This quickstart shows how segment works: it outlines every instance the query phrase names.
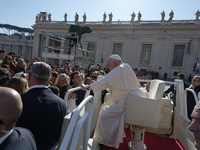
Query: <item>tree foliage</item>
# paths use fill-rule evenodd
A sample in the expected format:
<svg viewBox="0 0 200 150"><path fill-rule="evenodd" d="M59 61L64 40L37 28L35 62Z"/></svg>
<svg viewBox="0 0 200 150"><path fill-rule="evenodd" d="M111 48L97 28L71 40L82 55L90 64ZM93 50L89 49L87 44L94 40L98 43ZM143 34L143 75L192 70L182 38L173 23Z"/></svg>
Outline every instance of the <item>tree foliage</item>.
<svg viewBox="0 0 200 150"><path fill-rule="evenodd" d="M29 28L22 28L17 26L6 24L0 24L0 28L5 28L9 30L15 30L19 32L31 33L32 35L34 32L34 30Z"/></svg>

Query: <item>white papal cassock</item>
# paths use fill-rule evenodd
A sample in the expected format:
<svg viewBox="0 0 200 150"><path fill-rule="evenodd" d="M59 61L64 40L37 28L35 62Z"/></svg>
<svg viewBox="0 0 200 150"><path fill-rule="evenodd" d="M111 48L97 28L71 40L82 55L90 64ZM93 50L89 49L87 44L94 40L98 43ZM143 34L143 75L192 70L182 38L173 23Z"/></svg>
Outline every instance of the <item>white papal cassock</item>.
<svg viewBox="0 0 200 150"><path fill-rule="evenodd" d="M112 147L118 148L120 143L122 143L125 136L124 129L124 115L126 100L126 98L129 94L142 96L143 92L139 89L140 84L134 72L131 67L127 64L123 63L109 72L106 76L98 81L94 82L90 86L94 93L95 92L106 89L110 92L111 96L111 98L106 106L102 107L103 108L100 113L99 116L93 139L97 141L100 145L101 144Z"/></svg>

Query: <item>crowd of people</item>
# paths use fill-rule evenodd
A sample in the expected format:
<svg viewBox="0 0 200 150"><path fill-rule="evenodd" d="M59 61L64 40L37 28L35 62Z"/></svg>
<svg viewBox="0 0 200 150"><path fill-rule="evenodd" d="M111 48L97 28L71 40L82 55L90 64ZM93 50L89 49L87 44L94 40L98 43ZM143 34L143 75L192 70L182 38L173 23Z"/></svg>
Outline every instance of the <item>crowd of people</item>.
<svg viewBox="0 0 200 150"><path fill-rule="evenodd" d="M15 120L11 120L16 127L12 126L12 130L10 127L7 127L7 120L1 117L0 113L0 148L1 150L1 143L6 143L6 138L13 133L13 129L18 131L25 128L31 131L30 133L23 131L21 135L26 134L25 137L29 134L30 138L29 142L34 135L35 141L29 146L33 149L44 150L49 150L55 143L58 140L62 123L65 115L71 112L81 103L83 99L85 94L85 90L81 90L74 92L70 93L68 99L64 101L65 95L68 90L72 88L77 87L84 83L88 85L97 80L97 76L100 75L105 76L109 71L108 67L101 71L101 65L90 65L87 71L83 70L82 66L72 66L68 63L63 65L62 67L56 68L54 63L50 64L50 65L40 61L41 58L35 57L28 63L25 62L24 59L11 52L7 54L4 50L0 50L0 85L3 91L7 90L11 92L16 91L20 96L21 94L20 100L23 104L23 110L21 107L21 111L15 118ZM27 148L20 144L22 150ZM2 123L3 130L1 130L1 125ZM67 102L65 105L65 101ZM1 141L2 136L2 142Z"/></svg>
<svg viewBox="0 0 200 150"><path fill-rule="evenodd" d="M151 70L144 69L140 68L142 69L134 68L133 69L138 79L147 79L145 80L159 79L160 77L159 76L159 72L158 72Z"/></svg>
<svg viewBox="0 0 200 150"><path fill-rule="evenodd" d="M47 150L51 148L55 143L58 140L64 116L71 112L83 101L86 90L90 89L92 95L98 91L102 91L102 97L109 91L111 94L111 98L108 103L103 106L99 116L93 138L100 144L103 144L107 146L118 148L124 137L123 129L125 105L126 96L131 94L133 95L144 96L144 93L139 89L140 85L138 78L148 77L152 80L160 75L152 71L141 70L131 68L128 64L122 62L121 57L115 54L110 56L108 60L108 64L103 70L98 63L95 67L93 64L89 65L87 70L84 70L82 66L77 65L73 66L69 63L64 64L62 67L56 67L55 63L49 64L40 61L40 58L34 57L29 63L25 62L23 58L18 56L13 52L6 54L5 50L0 50L0 93L4 101L0 102L0 149L3 149L9 143L6 139L16 132L29 140L21 139L27 147L23 148L23 144L18 145L18 149L29 149ZM195 90L197 94L200 90L200 76L195 76L192 81L190 88ZM65 101L65 95L68 90L76 87L80 87L83 89L70 93L69 97ZM195 104L192 104L189 116L191 113L192 117L196 117L195 111L192 113L193 108ZM7 112L1 108L8 108L5 105L13 111ZM20 107L13 108L12 103ZM98 76L102 76L102 79L97 81ZM148 84L147 91L148 93L150 86L150 82ZM180 76L180 80L184 80L184 77ZM112 124L112 131L109 129ZM110 133L108 138L106 133ZM6 102L8 98L11 100ZM15 138L15 142L19 140ZM104 102L102 98L102 105ZM5 117L6 115L11 117ZM169 88L174 89L174 87ZM187 101L189 102L189 97Z"/></svg>

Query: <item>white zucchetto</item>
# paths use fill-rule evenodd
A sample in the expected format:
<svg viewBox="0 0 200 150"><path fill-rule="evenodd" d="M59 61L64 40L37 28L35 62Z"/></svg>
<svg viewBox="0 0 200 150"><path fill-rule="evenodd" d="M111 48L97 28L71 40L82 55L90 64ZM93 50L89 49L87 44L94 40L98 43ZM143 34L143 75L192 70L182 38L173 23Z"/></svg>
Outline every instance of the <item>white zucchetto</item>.
<svg viewBox="0 0 200 150"><path fill-rule="evenodd" d="M112 58L113 59L122 61L121 57L119 56L120 55L114 54L110 56L109 59Z"/></svg>

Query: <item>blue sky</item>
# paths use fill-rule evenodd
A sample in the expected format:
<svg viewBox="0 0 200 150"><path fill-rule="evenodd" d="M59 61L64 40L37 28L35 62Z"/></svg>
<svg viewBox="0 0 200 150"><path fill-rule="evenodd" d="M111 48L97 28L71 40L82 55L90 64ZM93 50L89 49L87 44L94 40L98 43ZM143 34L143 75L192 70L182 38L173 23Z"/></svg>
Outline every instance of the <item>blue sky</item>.
<svg viewBox="0 0 200 150"><path fill-rule="evenodd" d="M200 0L136 0L79 0L73 1L75 0L33 0L1 0L0 19L0 24L8 24L15 25L21 27L25 27L30 28L35 22L35 17L40 11L44 12L51 13L52 17L52 21L63 21L64 19L63 15L67 12L68 16L67 20L74 21L74 18L76 11L79 15L79 21L82 21L82 17L85 11L87 17L87 21L102 21L104 11L107 15L112 12L113 16L113 21L121 20L122 21L129 21L133 12L137 15L140 10L142 16L141 20L161 20L161 13L164 9L165 13L165 19L168 20L170 11L173 10L174 12L174 20L194 20L196 11L200 9Z"/></svg>

